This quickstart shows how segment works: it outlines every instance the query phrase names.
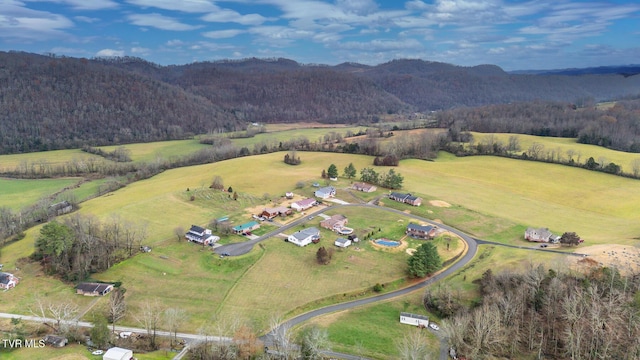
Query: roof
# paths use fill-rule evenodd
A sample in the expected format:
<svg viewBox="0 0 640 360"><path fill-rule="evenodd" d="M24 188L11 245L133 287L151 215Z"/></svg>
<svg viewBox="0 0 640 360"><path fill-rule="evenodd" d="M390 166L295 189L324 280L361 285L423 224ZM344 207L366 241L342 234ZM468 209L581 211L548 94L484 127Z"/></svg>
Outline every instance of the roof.
<svg viewBox="0 0 640 360"><path fill-rule="evenodd" d="M407 227L410 230L414 230L428 232L435 228L431 225L421 225L413 223L409 223Z"/></svg>
<svg viewBox="0 0 640 360"><path fill-rule="evenodd" d="M292 204L297 204L297 205L302 207L314 204L317 201L314 199L308 198L310 199L306 199L295 202Z"/></svg>
<svg viewBox="0 0 640 360"><path fill-rule="evenodd" d="M190 231L197 232L197 233L201 233L205 232L205 229L201 227L196 225L192 225Z"/></svg>
<svg viewBox="0 0 640 360"><path fill-rule="evenodd" d="M289 208L282 206L278 206L280 207L266 208L263 210L267 212L270 213L284 213L290 210Z"/></svg>
<svg viewBox="0 0 640 360"><path fill-rule="evenodd" d="M3 272L0 272L0 283L5 285L9 283L9 282L13 276L12 274Z"/></svg>
<svg viewBox="0 0 640 360"><path fill-rule="evenodd" d="M254 227L255 226L260 224L255 221L252 221L250 222L236 226L233 229L238 231Z"/></svg>
<svg viewBox="0 0 640 360"><path fill-rule="evenodd" d="M343 238L337 238L335 241L336 243L340 243L344 244L348 242L351 242L351 240Z"/></svg>
<svg viewBox="0 0 640 360"><path fill-rule="evenodd" d="M405 197L410 196L410 194L395 192L391 192L390 196L397 198L407 198Z"/></svg>
<svg viewBox="0 0 640 360"><path fill-rule="evenodd" d="M98 283L81 283L76 286L76 289L81 290L81 291L90 293L93 292L102 292L109 288L114 286L112 284Z"/></svg>
<svg viewBox="0 0 640 360"><path fill-rule="evenodd" d="M401 312L400 315L402 317L410 317L416 319L428 320L428 317L423 315L416 314L404 312Z"/></svg>
<svg viewBox="0 0 640 360"><path fill-rule="evenodd" d="M333 186L329 186L327 187L323 187L317 190L316 189L316 193L328 193L335 192L336 190Z"/></svg>
<svg viewBox="0 0 640 360"><path fill-rule="evenodd" d="M319 230L315 227L309 227L311 228L306 228L302 230L296 232L291 235L297 239L302 240L307 238L310 236L315 236L319 234Z"/></svg>
<svg viewBox="0 0 640 360"><path fill-rule="evenodd" d="M113 348L108 349L103 356L103 359L110 359L108 360L115 359L119 360L123 359L127 359L128 360L133 354L132 350L117 347L113 347Z"/></svg>

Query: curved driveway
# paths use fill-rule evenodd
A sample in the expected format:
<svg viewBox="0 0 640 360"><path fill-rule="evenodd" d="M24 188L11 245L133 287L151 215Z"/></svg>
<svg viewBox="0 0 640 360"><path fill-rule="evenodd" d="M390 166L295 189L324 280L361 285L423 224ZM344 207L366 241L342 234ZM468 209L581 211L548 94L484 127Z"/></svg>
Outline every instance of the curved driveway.
<svg viewBox="0 0 640 360"><path fill-rule="evenodd" d="M444 224L434 222L428 219L391 208L378 206L370 203L364 204L347 204L330 206L308 215L314 217L328 210L343 207L367 207L379 209L432 224L456 234L467 244L467 250L463 256L450 266L435 275L408 287L382 294L362 299L336 304L311 311L297 316L282 323L261 339L268 345L272 342L272 334L284 329L290 328L315 317L330 313L389 299L404 295L425 287L454 273L471 261L477 252L477 243L474 238L454 228ZM233 256L247 253L258 243L300 224L307 222L309 217L304 217L257 238L241 243L223 245L215 249L216 253L227 253ZM447 341L438 333L441 340L440 359L447 359ZM358 359L358 357L332 353L346 359Z"/></svg>

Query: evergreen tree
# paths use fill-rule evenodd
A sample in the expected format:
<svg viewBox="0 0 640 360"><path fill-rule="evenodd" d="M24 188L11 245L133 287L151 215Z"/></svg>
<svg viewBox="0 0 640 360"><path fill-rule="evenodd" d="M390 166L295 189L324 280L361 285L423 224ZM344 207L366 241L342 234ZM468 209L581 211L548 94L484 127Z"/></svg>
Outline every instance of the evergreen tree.
<svg viewBox="0 0 640 360"><path fill-rule="evenodd" d="M438 253L435 245L430 242L422 244L408 260L409 272L411 276L421 278L433 273L442 267L442 261Z"/></svg>
<svg viewBox="0 0 640 360"><path fill-rule="evenodd" d="M109 343L110 331L108 327L107 319L103 315L99 314L100 315L96 315L94 322L94 326L91 330L91 339L94 345L98 348L102 349L106 348Z"/></svg>
<svg viewBox="0 0 640 360"><path fill-rule="evenodd" d="M331 164L327 170L327 176L330 178L337 178L338 176L338 170L336 166L337 165Z"/></svg>
<svg viewBox="0 0 640 360"><path fill-rule="evenodd" d="M354 163L349 163L349 164L344 170L344 176L349 179L354 178L356 175L356 169L353 164Z"/></svg>

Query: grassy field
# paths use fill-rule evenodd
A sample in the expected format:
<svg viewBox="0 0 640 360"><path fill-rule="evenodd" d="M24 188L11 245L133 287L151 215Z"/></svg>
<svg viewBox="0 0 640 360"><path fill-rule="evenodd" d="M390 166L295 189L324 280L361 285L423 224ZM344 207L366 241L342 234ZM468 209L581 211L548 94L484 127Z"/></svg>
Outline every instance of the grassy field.
<svg viewBox="0 0 640 360"><path fill-rule="evenodd" d="M166 171L152 178L131 184L113 193L83 203L80 212L104 218L117 215L128 221L147 224L148 237L144 244L154 246L152 253L138 255L95 277L102 280L122 281L127 290L128 303L132 311L150 299L158 299L167 306L185 308L191 317L183 331L193 331L221 314L236 314L263 330L272 314L291 314L319 299L369 288L377 282L393 282L403 276L406 254L393 254L375 250L366 242L336 253L331 265L321 266L314 263L316 246L298 248L275 237L244 257L220 259L197 245L177 241L173 231L177 226L186 229L192 224L204 225L213 218L230 215L235 224L245 220L244 207L270 203L287 190L309 195L322 170L334 163L340 171L352 161L358 170L371 166L371 157L343 154L299 152L303 163L297 167L282 163L283 153L254 156L216 163ZM404 190L423 196L427 200L444 200L452 205L448 208L431 206L427 202L418 208L383 201L387 205L439 219L482 237L507 242L516 240L527 226L548 227L554 232L575 231L590 244L632 244L640 234L640 181L564 166L492 157L457 158L442 153L436 161L404 160L396 170L405 177ZM38 273L35 265L16 271L23 281L16 289L0 294L0 311L26 313L34 301L32 289L47 289L46 298L59 299L72 295L72 287ZM545 259L551 255L539 251L513 256L518 250L494 248L482 251L477 260L451 279L460 289L472 289L471 281L489 267L524 267L530 259ZM382 212L359 214L355 209L343 209L350 220L349 226L360 232L379 231L380 236L395 238L401 235L407 220ZM15 267L18 258L30 255L39 227L28 230L26 238L3 248L0 259L6 266ZM223 178L225 187L231 186L241 195L238 201L207 189L216 174ZM339 188L339 196L349 201L355 201L343 188L350 184L349 180L341 179L333 185ZM331 341L353 348L342 334L345 330L339 326ZM333 241L326 232L321 244L329 246ZM131 315L122 322L138 325ZM294 190L299 181L305 182L305 188ZM388 168L376 167L377 172L386 172ZM392 318L382 310L380 316ZM353 320L353 326L362 326Z"/></svg>
<svg viewBox="0 0 640 360"><path fill-rule="evenodd" d="M181 140L141 143L122 145L131 152L131 160L138 162L151 162L158 158L171 159L191 154L207 147L209 145L200 144L198 139L190 139L186 140ZM99 148L107 152L111 152L119 146L106 146Z"/></svg>
<svg viewBox="0 0 640 360"><path fill-rule="evenodd" d="M245 138L233 139L234 144L240 147L247 146L251 151L254 145L264 143L269 145L273 144L277 145L279 142L283 142L302 137L306 137L311 142L317 142L330 132L335 132L344 136L348 131L355 133L366 130L366 127L324 127L302 128L297 127L293 128L288 128L284 126L270 127L267 133L258 134L251 138ZM272 133L270 129L275 129Z"/></svg>
<svg viewBox="0 0 640 360"><path fill-rule="evenodd" d="M0 155L0 172L14 171L19 165L26 163L30 164L47 163L52 165L63 164L75 160L82 160L90 158L93 158L97 160L103 159L102 157L84 152L79 149L72 149L68 150L58 150L52 151L5 155Z"/></svg>
<svg viewBox="0 0 640 360"><path fill-rule="evenodd" d="M82 179L76 178L42 179L38 180L22 179L12 179L0 178L0 207L7 207L14 210L18 210L24 207L34 204L40 199L78 183Z"/></svg>
<svg viewBox="0 0 640 360"><path fill-rule="evenodd" d="M476 143L480 143L485 139L492 136L496 139L507 145L511 136L516 136L519 140L521 149L518 153L526 152L534 142L544 145L544 154L548 151L553 151L557 154L561 154L562 160L563 158L566 162L569 158L566 151L573 151L573 157L574 161L584 164L592 156L598 163L600 159L604 159L605 165L611 162L621 166L622 172L632 173L633 169L631 163L635 160L640 159L640 154L618 151L605 148L600 146L577 143L577 140L573 138L567 138L545 137L517 134L494 134L472 133Z"/></svg>

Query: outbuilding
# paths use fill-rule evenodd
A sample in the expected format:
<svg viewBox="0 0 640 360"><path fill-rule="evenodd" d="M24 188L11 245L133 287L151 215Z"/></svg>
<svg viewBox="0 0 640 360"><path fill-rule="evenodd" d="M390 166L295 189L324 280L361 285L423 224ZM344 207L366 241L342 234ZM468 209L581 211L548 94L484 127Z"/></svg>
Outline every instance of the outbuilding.
<svg viewBox="0 0 640 360"><path fill-rule="evenodd" d="M103 356L103 360L129 360L133 359L133 354L132 350L117 347L113 347L113 348L108 349L104 355Z"/></svg>
<svg viewBox="0 0 640 360"><path fill-rule="evenodd" d="M421 315L404 312L400 312L400 323L423 327L427 327L429 324L429 320L427 316Z"/></svg>

